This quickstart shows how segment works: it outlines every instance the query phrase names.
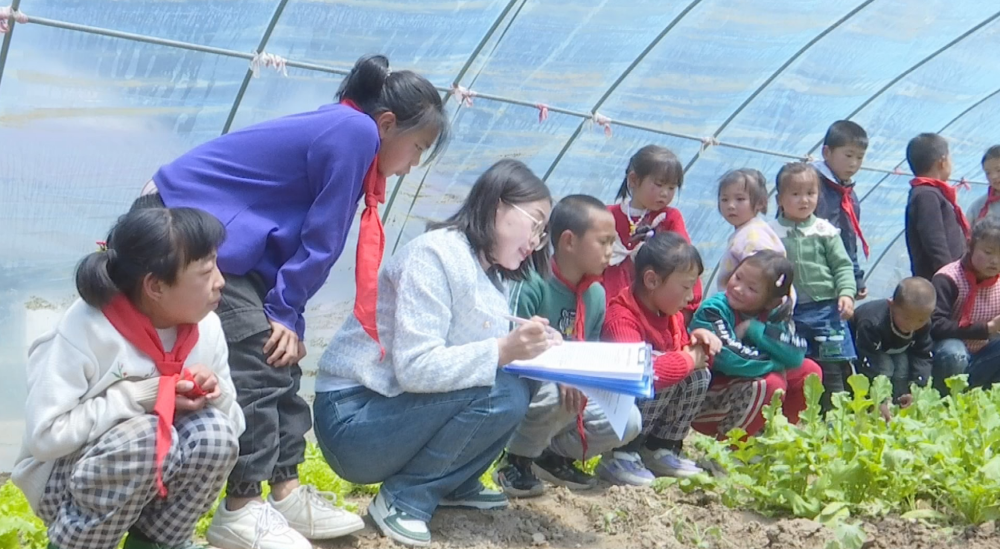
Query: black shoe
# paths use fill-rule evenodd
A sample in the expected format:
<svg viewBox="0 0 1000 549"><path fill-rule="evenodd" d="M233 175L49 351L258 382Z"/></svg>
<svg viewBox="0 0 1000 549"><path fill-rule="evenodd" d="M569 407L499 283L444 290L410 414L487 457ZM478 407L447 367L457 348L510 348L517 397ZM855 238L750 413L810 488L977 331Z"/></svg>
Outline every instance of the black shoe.
<svg viewBox="0 0 1000 549"><path fill-rule="evenodd" d="M507 453L498 465L492 476L494 481L509 497L520 498L538 497L544 493L544 486L535 475L532 470L532 459Z"/></svg>
<svg viewBox="0 0 1000 549"><path fill-rule="evenodd" d="M586 490L595 488L598 482L596 477L586 473L575 466L573 459L560 456L547 451L534 461L534 473L541 479L558 486L562 486L574 490Z"/></svg>

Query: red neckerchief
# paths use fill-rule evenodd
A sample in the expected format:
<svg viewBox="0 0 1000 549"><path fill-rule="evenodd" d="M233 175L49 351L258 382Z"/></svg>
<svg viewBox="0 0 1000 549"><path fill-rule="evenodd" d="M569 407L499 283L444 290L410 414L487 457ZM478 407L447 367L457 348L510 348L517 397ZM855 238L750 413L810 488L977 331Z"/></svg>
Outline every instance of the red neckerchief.
<svg viewBox="0 0 1000 549"><path fill-rule="evenodd" d="M386 177L380 174L378 167L378 154L376 154L371 163L364 178L363 186L365 207L360 220L355 269L356 291L354 314L364 330L379 345L383 358L385 352L380 343L376 318L378 285L378 273L385 246L384 228L378 214L378 204L385 203L386 189ZM356 103L348 99L343 99L340 103L356 110L362 112Z"/></svg>
<svg viewBox="0 0 1000 549"><path fill-rule="evenodd" d="M574 338L579 341L584 341L586 337L586 306L583 296L590 286L601 281L602 276L586 275L575 285L571 284L562 276L557 263L552 261L552 272L556 279L574 293L576 310L575 315ZM581 440L582 456L584 462L587 458L588 445L584 423L583 409L577 413L577 430ZM583 408L586 408L587 400L586 397L583 402Z"/></svg>
<svg viewBox="0 0 1000 549"><path fill-rule="evenodd" d="M574 285L568 282L562 275L557 264L554 260L552 263L552 271L555 278L561 283L574 293L576 312L574 330L574 338L579 341L583 341L587 338L585 333L586 325L586 305L583 297L585 293L593 284L598 283L602 280L602 276L587 275L582 278L578 284Z"/></svg>
<svg viewBox="0 0 1000 549"><path fill-rule="evenodd" d="M966 259L963 259L960 264L961 271L969 287L969 293L961 308L959 318L959 326L963 328L972 325L971 318L973 309L977 296L979 290L994 286L1000 278L1000 275L978 281L974 270Z"/></svg>
<svg viewBox="0 0 1000 549"><path fill-rule="evenodd" d="M855 233L861 242L865 258L869 257L870 252L868 244L862 232L851 195L854 185L846 186L830 180L825 177L821 178L826 182L827 186L837 191L841 197L841 208L846 214Z"/></svg>
<svg viewBox="0 0 1000 549"><path fill-rule="evenodd" d="M620 240L626 249L632 250L640 243L637 241L632 242L633 228L648 222L652 222L658 216L663 213L668 212L669 206L659 210L651 211L647 212L640 217L638 221L633 221L626 211L627 205L620 203L608 207L615 220L616 231ZM662 221L661 225L667 221ZM654 227L655 230L660 227Z"/></svg>
<svg viewBox="0 0 1000 549"><path fill-rule="evenodd" d="M948 202L952 205L958 222L966 238L969 238L971 230L969 223L962 210L957 203L957 191L956 187L940 180L924 177L916 177L910 182L912 187L927 186L937 188Z"/></svg>
<svg viewBox="0 0 1000 549"><path fill-rule="evenodd" d="M162 464L170 449L172 434L171 429L174 420L177 382L181 380L194 381L189 372L183 368L185 361L198 340L199 334L197 324L185 324L177 326L177 341L170 352L165 352L160 337L149 318L143 314L122 294L118 294L102 311L105 316L115 329L130 343L153 360L156 368L160 375L157 396L153 411L158 418L155 451L156 482L160 496L166 497L167 491L162 479ZM195 399L205 394L195 382L194 389L185 395Z"/></svg>
<svg viewBox="0 0 1000 549"><path fill-rule="evenodd" d="M988 213L990 207L993 203L1000 202L1000 193L997 193L991 186L988 191L987 197L985 202L977 216L977 220L986 217Z"/></svg>

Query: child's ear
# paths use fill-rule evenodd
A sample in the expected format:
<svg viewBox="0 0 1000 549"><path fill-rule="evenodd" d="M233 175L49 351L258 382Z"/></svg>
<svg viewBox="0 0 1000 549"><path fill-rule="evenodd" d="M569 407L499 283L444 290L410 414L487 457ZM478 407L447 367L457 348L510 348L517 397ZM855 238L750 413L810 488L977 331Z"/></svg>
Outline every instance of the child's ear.
<svg viewBox="0 0 1000 549"><path fill-rule="evenodd" d="M395 114L390 111L386 111L376 117L376 122L379 132L380 139L384 139L396 125L397 120Z"/></svg>
<svg viewBox="0 0 1000 549"><path fill-rule="evenodd" d="M630 170L627 175L627 184L628 188L634 190L638 186L640 182L640 178L638 176L635 171Z"/></svg>
<svg viewBox="0 0 1000 549"><path fill-rule="evenodd" d="M832 149L827 145L823 145L822 150L822 156L825 161L829 161L832 154Z"/></svg>
<svg viewBox="0 0 1000 549"><path fill-rule="evenodd" d="M561 233L558 237L555 248L557 250L564 250L571 251L575 246L577 238L573 231L567 229Z"/></svg>
<svg viewBox="0 0 1000 549"><path fill-rule="evenodd" d="M646 290L651 291L655 289L660 285L661 281L660 276L655 273L652 269L648 269L643 272L642 281L643 285Z"/></svg>

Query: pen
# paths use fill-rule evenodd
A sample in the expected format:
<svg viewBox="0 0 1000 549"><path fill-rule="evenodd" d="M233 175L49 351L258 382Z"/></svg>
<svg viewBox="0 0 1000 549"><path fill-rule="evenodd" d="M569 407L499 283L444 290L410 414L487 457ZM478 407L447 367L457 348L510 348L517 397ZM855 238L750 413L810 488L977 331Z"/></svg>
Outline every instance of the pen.
<svg viewBox="0 0 1000 549"><path fill-rule="evenodd" d="M520 324L522 325L530 322L530 320L511 315L504 315L505 319L516 324ZM556 339L554 338L562 339L561 334L554 328L549 325L546 325L546 331L550 339Z"/></svg>

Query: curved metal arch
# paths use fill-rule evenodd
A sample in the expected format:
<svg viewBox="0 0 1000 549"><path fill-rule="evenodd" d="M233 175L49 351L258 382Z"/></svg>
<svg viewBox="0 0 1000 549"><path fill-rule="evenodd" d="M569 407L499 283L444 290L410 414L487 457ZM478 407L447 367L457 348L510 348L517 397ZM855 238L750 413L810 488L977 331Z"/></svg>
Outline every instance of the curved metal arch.
<svg viewBox="0 0 1000 549"><path fill-rule="evenodd" d="M981 98L965 109L942 127L937 133L942 133L952 125L983 104L987 101L1000 93L1000 87L998 89ZM863 202L884 182L893 174L885 174L864 196L860 198L859 203ZM905 159L895 166L894 170L901 168L906 163Z"/></svg>
<svg viewBox="0 0 1000 549"><path fill-rule="evenodd" d="M2 77L9 51L10 45L15 28L17 24L14 19L14 14L19 8L20 4L20 0L13 0L10 6L11 10L11 16L7 22L8 26L8 31L3 36L2 45L0 45L0 81L2 81Z"/></svg>
<svg viewBox="0 0 1000 549"><path fill-rule="evenodd" d="M507 4L470 54L453 81L455 85L459 84L471 67L477 57L516 4L520 3L515 13L509 20L500 37L505 35L519 15L527 0L509 0ZM405 176L401 176L394 187L382 215L382 222L386 223L399 191L403 185ZM429 173L435 163L427 166L415 192L407 211L407 218L412 210ZM400 243L404 231L401 230L394 243L391 253L395 253ZM443 105L447 103L454 95L448 91L443 100ZM459 104L456 113L460 112L463 105Z"/></svg>
<svg viewBox="0 0 1000 549"><path fill-rule="evenodd" d="M246 91L253 76L253 69L248 67L247 71L235 98L228 116L221 133L226 135L230 130L233 122L241 104ZM264 52L266 46L274 29L289 0L279 0L278 5L268 24L262 36L256 51L259 52Z"/></svg>
<svg viewBox="0 0 1000 549"><path fill-rule="evenodd" d="M805 44L789 58L776 70L734 110L712 135L717 139L721 134L744 109L793 63L820 40L850 19L873 2L875 0L865 0L849 12L819 33ZM700 159L702 151L697 151L684 169L685 175L694 164Z"/></svg>
<svg viewBox="0 0 1000 549"><path fill-rule="evenodd" d="M905 233L905 226L889 243L886 247L879 255L873 263L869 266L866 274L864 280L866 283L878 267L880 263L897 242Z"/></svg>
<svg viewBox="0 0 1000 549"><path fill-rule="evenodd" d="M618 87L643 60L684 17L703 0L693 0L672 20L663 29L646 47L606 90L594 105L590 112L595 113ZM588 121L584 118L565 143L542 177L542 181L547 181L564 156L580 134Z"/></svg>
<svg viewBox="0 0 1000 549"><path fill-rule="evenodd" d="M850 120L866 107L888 90L904 78L956 44L997 19L1000 15L1000 10L986 19L961 34L946 44L923 58L902 72L873 94L848 115L843 119ZM806 153L806 157L822 146L822 139Z"/></svg>

